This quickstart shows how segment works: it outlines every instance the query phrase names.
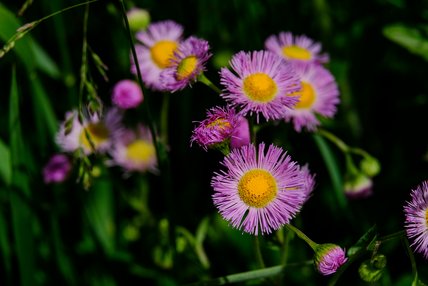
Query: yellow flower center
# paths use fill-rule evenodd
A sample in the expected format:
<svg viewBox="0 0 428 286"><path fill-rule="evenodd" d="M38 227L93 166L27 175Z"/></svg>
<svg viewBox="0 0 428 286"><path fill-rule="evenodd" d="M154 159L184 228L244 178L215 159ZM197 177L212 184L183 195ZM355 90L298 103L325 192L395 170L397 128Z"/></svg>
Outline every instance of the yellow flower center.
<svg viewBox="0 0 428 286"><path fill-rule="evenodd" d="M427 208L425 216L427 225L428 225L428 210Z"/></svg>
<svg viewBox="0 0 428 286"><path fill-rule="evenodd" d="M170 61L173 57L175 51L177 47L177 43L173 41L165 40L158 42L150 48L151 56L153 60L159 68L163 69L169 66L170 65Z"/></svg>
<svg viewBox="0 0 428 286"><path fill-rule="evenodd" d="M288 58L300 60L307 60L311 59L311 53L307 50L301 47L294 45L290 45L292 46L287 46L283 47L282 51L284 56Z"/></svg>
<svg viewBox="0 0 428 286"><path fill-rule="evenodd" d="M189 56L185 58L179 63L179 64L177 68L177 76L178 80L181 80L190 76L195 70L198 62L196 57L194 56Z"/></svg>
<svg viewBox="0 0 428 286"><path fill-rule="evenodd" d="M243 88L246 95L252 100L260 102L268 102L272 100L275 96L277 92L277 86L275 82L271 77L264 73L255 73L246 77L243 82Z"/></svg>
<svg viewBox="0 0 428 286"><path fill-rule="evenodd" d="M260 169L254 169L245 173L240 180L238 184L238 189L239 195L243 202L249 206L258 208L262 208L266 206L276 197L277 191L277 186L275 178L268 171Z"/></svg>
<svg viewBox="0 0 428 286"><path fill-rule="evenodd" d="M223 118L219 118L215 120L206 125L207 128L216 128L222 130L224 130L231 127L231 126L230 122Z"/></svg>
<svg viewBox="0 0 428 286"><path fill-rule="evenodd" d="M301 82L301 90L290 95L295 96L300 96L299 100L296 105L295 108L297 109L301 109L310 108L314 102L316 97L315 91L314 90L311 84L305 82Z"/></svg>
<svg viewBox="0 0 428 286"><path fill-rule="evenodd" d="M89 137L91 141L95 150L98 146L107 140L108 140L109 135L109 131L105 125L101 122L97 122L99 123L91 123L84 127L80 135L80 141L82 145L88 149L92 149L92 146L88 138Z"/></svg>
<svg viewBox="0 0 428 286"><path fill-rule="evenodd" d="M135 140L135 141L128 145L127 148L126 155L129 160L136 162L145 162L147 161L155 155L155 150L154 145L146 141L142 140Z"/></svg>

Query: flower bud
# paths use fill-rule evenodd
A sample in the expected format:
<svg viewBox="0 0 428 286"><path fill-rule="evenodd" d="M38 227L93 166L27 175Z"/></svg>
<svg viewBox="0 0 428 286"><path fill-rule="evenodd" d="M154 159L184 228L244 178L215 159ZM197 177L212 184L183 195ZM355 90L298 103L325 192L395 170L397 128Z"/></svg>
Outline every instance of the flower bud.
<svg viewBox="0 0 428 286"><path fill-rule="evenodd" d="M329 275L335 273L339 267L343 265L347 260L344 250L340 246L329 243L324 244L316 245L315 250L314 262L317 269L322 275Z"/></svg>
<svg viewBox="0 0 428 286"><path fill-rule="evenodd" d="M151 19L150 15L148 11L144 9L134 7L134 8L130 9L127 13L128 20L131 31L135 32L140 30L144 30L150 23Z"/></svg>
<svg viewBox="0 0 428 286"><path fill-rule="evenodd" d="M367 260L363 262L360 266L358 271L361 278L363 280L366 282L371 283L378 281L381 277L383 273L384 269L386 265L386 258L383 254L378 254L370 260Z"/></svg>
<svg viewBox="0 0 428 286"><path fill-rule="evenodd" d="M364 198L368 197L372 195L372 189L373 183L370 177L369 177L365 174L361 172L356 174L349 176L345 179L344 187L345 195L350 199L355 199Z"/></svg>
<svg viewBox="0 0 428 286"><path fill-rule="evenodd" d="M49 161L43 170L44 181L46 184L51 183L60 183L66 180L72 168L70 160L66 155L62 154L56 154L51 157Z"/></svg>
<svg viewBox="0 0 428 286"><path fill-rule="evenodd" d="M372 177L376 176L380 171L381 167L379 161L375 158L371 156L364 156L360 163L360 168L367 176Z"/></svg>

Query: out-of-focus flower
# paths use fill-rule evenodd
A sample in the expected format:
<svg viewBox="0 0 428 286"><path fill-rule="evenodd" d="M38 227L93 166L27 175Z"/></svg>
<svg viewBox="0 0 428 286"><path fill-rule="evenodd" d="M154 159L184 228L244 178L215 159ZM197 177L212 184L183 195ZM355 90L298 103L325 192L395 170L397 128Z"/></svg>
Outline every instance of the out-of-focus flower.
<svg viewBox="0 0 428 286"><path fill-rule="evenodd" d="M341 247L335 244L327 243L325 244L320 244L315 247L314 252L315 250L314 261L315 265L318 271L323 275L330 275L336 272L347 260L345 252Z"/></svg>
<svg viewBox="0 0 428 286"><path fill-rule="evenodd" d="M122 167L127 173L135 171L140 172L144 172L149 171L153 173L157 173L157 162L156 151L150 131L147 127L140 125L135 130L129 129L117 129L119 130L114 136L115 140L114 145L109 152L112 157L112 165L117 165Z"/></svg>
<svg viewBox="0 0 428 286"><path fill-rule="evenodd" d="M197 80L197 76L205 71L205 64L212 55L209 51L209 45L207 41L192 36L182 42L175 52L170 65L162 71L160 78L163 88L167 91L174 92L183 89Z"/></svg>
<svg viewBox="0 0 428 286"><path fill-rule="evenodd" d="M359 173L345 175L344 191L347 198L352 199L356 199L367 198L373 194L373 183L372 179L362 172L357 172Z"/></svg>
<svg viewBox="0 0 428 286"><path fill-rule="evenodd" d="M232 148L237 148L250 144L251 140L250 135L249 123L247 119L243 116L239 116L236 127L234 129L231 135L230 142L231 149Z"/></svg>
<svg viewBox="0 0 428 286"><path fill-rule="evenodd" d="M292 95L296 96L300 99L293 109L286 113L284 117L287 122L293 121L295 131L300 132L304 128L310 131L315 131L320 122L317 118L317 115L327 118L330 118L334 116L336 112L336 107L339 103L339 90L335 78L327 69L320 65L308 64L307 63L295 62L293 65L294 70L299 77L302 89Z"/></svg>
<svg viewBox="0 0 428 286"><path fill-rule="evenodd" d="M94 114L88 118L82 118L83 122L79 122L77 111L67 112L65 121L61 125L56 137L56 142L63 152L74 152L81 147L86 155L97 152L102 153L106 151L112 144L111 135L120 126L121 116L119 112L115 109L110 109L102 119L98 114Z"/></svg>
<svg viewBox="0 0 428 286"><path fill-rule="evenodd" d="M265 143L260 143L257 148L252 144L238 148L232 149L230 154L225 157L222 163L227 169L214 174L211 183L214 190L213 199L215 205L224 219L228 221L234 227L255 235L270 233L288 223L300 210L307 197L305 190L306 185L305 178L298 164L280 148L271 144L265 154Z"/></svg>
<svg viewBox="0 0 428 286"><path fill-rule="evenodd" d="M132 80L125 79L117 82L113 88L112 97L112 101L114 105L122 109L128 109L137 107L142 103L143 99L143 93L138 83Z"/></svg>
<svg viewBox="0 0 428 286"><path fill-rule="evenodd" d="M146 29L147 27L150 23L151 18L149 12L146 10L141 8L133 7L127 12L127 16L129 24L129 26L132 32L135 32Z"/></svg>
<svg viewBox="0 0 428 286"><path fill-rule="evenodd" d="M321 53L322 47L320 43L316 42L308 37L304 35L294 35L290 32L281 32L277 35L272 35L267 38L265 42L265 48L270 51L288 60L295 61L301 61L322 64L326 63L330 60L328 54Z"/></svg>
<svg viewBox="0 0 428 286"><path fill-rule="evenodd" d="M160 75L163 70L171 65L174 54L182 39L183 27L179 24L171 20L152 23L148 26L147 30L138 32L135 36L139 42L135 46L137 54L138 62L140 68L142 79L147 86L152 89L158 91L164 90L160 80ZM133 74L137 74L137 69L131 54L131 71Z"/></svg>
<svg viewBox="0 0 428 286"><path fill-rule="evenodd" d="M195 142L205 150L209 148L215 148L224 151L225 147L228 152L230 141L234 131L237 127L239 118L234 109L229 107L214 107L207 111L207 117L202 121L199 124L193 131L191 138L191 145Z"/></svg>
<svg viewBox="0 0 428 286"><path fill-rule="evenodd" d="M416 253L422 254L425 259L428 259L428 181L424 181L411 191L411 199L405 203L404 209L405 219L405 227L408 238L412 241L411 246Z"/></svg>
<svg viewBox="0 0 428 286"><path fill-rule="evenodd" d="M230 62L231 67L235 74L227 68L222 68L220 72L221 79L221 83L225 88L220 96L232 105L240 109L240 113L244 116L248 114L256 113L258 123L260 112L267 120L283 118L285 113L295 106L298 100L298 97L288 96L292 93L300 90L300 83L298 78L290 64L277 55L267 51L255 51L247 53L242 51L233 56Z"/></svg>
<svg viewBox="0 0 428 286"><path fill-rule="evenodd" d="M68 177L72 168L71 162L68 156L64 154L54 154L49 160L45 166L43 170L44 181L46 184L53 183L60 183L65 181Z"/></svg>

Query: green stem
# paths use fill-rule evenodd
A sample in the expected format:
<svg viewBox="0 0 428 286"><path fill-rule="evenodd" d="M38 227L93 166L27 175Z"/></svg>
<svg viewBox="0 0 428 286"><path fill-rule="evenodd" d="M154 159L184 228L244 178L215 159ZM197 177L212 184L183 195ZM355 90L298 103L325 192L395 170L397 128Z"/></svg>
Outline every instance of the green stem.
<svg viewBox="0 0 428 286"><path fill-rule="evenodd" d="M392 240L398 238L402 238L405 234L406 233L405 230L401 230L401 231L396 232L379 238L378 241L381 241L383 243L389 240Z"/></svg>
<svg viewBox="0 0 428 286"><path fill-rule="evenodd" d="M82 115L83 97L84 87L86 83L87 79L87 29L88 21L89 9L89 5L85 6L85 11L83 23L83 35L82 56L82 62L80 72L80 77L79 98L79 106L78 111L80 116Z"/></svg>
<svg viewBox="0 0 428 286"><path fill-rule="evenodd" d="M313 241L300 230L292 225L290 224L286 224L285 227L290 230L294 232L297 236L303 240L315 251L318 244Z"/></svg>
<svg viewBox="0 0 428 286"><path fill-rule="evenodd" d="M409 242L406 236L402 236L402 239L406 247L407 253L408 253L412 269L412 273L415 278L414 279L414 283L411 285L416 285L415 281L417 281L418 277L416 262L414 256L412 249L410 247Z"/></svg>
<svg viewBox="0 0 428 286"><path fill-rule="evenodd" d="M221 94L222 93L221 89L220 89L216 86L206 77L204 73L201 73L198 77L198 81L206 85L219 94Z"/></svg>
<svg viewBox="0 0 428 286"><path fill-rule="evenodd" d="M329 140L337 146L342 152L346 153L350 151L348 145L345 143L335 135L332 133L324 129L318 129L317 133L325 138Z"/></svg>
<svg viewBox="0 0 428 286"><path fill-rule="evenodd" d="M254 237L253 243L254 241L254 247L256 258L257 261L261 269L265 268L265 264L263 258L261 250L259 237L260 236L256 235Z"/></svg>
<svg viewBox="0 0 428 286"><path fill-rule="evenodd" d="M161 135L161 139L164 144L165 146L166 144L167 147L169 138L168 137L168 121L169 101L169 95L171 95L166 93L164 94L163 95L163 100L161 110L160 121Z"/></svg>

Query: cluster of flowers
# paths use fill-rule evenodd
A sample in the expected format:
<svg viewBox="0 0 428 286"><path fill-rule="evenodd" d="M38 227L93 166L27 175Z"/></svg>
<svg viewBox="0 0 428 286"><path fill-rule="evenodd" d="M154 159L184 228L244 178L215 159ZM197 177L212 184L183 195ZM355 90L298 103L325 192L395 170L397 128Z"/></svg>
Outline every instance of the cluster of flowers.
<svg viewBox="0 0 428 286"><path fill-rule="evenodd" d="M233 55L229 62L230 67L222 67L219 73L222 89L214 88L225 101L225 106L214 106L207 111L206 118L197 124L190 139L191 146L195 143L205 150L218 149L226 155L221 163L224 169L214 173L211 181L213 202L224 219L236 228L253 235L268 234L286 225L300 212L304 204L312 195L315 184L315 174L311 173L308 165L300 165L281 147L270 144L252 142L253 132L250 120L254 117L257 125L263 119L268 122L282 120L292 124L296 132L306 131L314 132L320 124L319 117L332 118L340 101L337 83L331 72L323 65L329 61L328 55L322 53L320 44L305 36L296 36L289 32L281 32L266 39L264 50L246 52L241 51ZM86 155L95 152L106 152L110 155L112 164L121 166L128 171L156 171L156 153L150 133L144 125L131 130L121 125L121 116L125 109L137 107L143 99L141 89L132 81L128 80L117 84L113 91L112 102L117 108L111 110L103 117L92 115L82 120L76 111L68 113L58 133L57 142L64 152L74 152L81 149ZM170 20L152 23L135 34L137 59L131 61L131 72L135 75L140 74L145 86L155 91L176 92L199 81L213 87L212 83L204 76L205 66L212 55L208 41L194 36L183 39L183 26ZM407 233L414 241L415 250L428 257L428 183L424 183L412 192L412 199L405 207ZM319 272L325 275L332 274L347 261L345 250L334 244L317 244L305 238L315 253L314 262ZM60 181L64 178L58 170L59 165L64 166L66 161L55 156L46 169L46 182ZM64 173L68 172L69 167L63 167Z"/></svg>

